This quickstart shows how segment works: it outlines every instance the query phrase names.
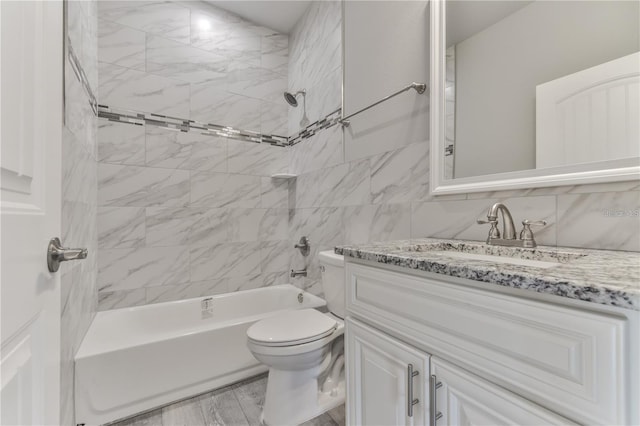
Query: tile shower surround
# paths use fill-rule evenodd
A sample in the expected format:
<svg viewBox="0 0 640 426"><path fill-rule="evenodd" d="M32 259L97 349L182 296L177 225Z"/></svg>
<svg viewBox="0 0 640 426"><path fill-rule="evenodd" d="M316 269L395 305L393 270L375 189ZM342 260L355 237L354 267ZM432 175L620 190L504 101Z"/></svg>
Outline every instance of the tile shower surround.
<svg viewBox="0 0 640 426"><path fill-rule="evenodd" d="M125 125L100 121L100 197L99 225L101 260L99 279L101 309L162 301L255 287L288 281L289 253L288 217L289 211L288 182L268 179L271 174L288 170L289 150L228 140L192 133L185 134L158 128ZM288 79L268 82L273 73L286 77L290 66L287 38L201 3L140 4L125 8L106 2L100 10L100 103L119 108L183 117L197 121L228 124L243 129L275 133L274 124L291 109L281 99ZM340 107L340 6L339 2L319 2L310 7L303 21L319 23L310 32L311 38L297 37L309 50L300 69L309 70L311 79L303 82L323 97L308 96L307 113L312 122L334 112L329 121L316 124L322 134L326 125L335 125L335 111ZM325 82L325 71L315 66L331 51L331 85ZM196 27L203 16L216 22L211 34L202 34ZM261 127L257 127L255 104L257 97L263 102ZM190 101L183 102L182 82L190 84ZM218 114L220 102L238 114ZM318 129L312 128L298 136L314 138ZM224 35L222 45L214 45L212 36ZM183 16L185 6L190 9L190 21ZM137 84L130 83L129 78L140 78ZM260 36L261 46L256 48L256 37ZM227 59L214 60L210 53ZM323 50L309 55L316 46ZM290 143L300 142L300 137L294 137ZM173 42L157 40L160 36Z"/></svg>
<svg viewBox="0 0 640 426"><path fill-rule="evenodd" d="M101 1L99 5L99 103L112 107L189 119L205 123L214 123L266 134L287 135L287 106L282 100L282 93L287 89L287 69L282 65L288 62L288 37L267 28L256 25L204 2L171 2Z"/></svg>
<svg viewBox="0 0 640 426"><path fill-rule="evenodd" d="M171 300L259 287L287 282L288 261L283 254L288 246L288 181L271 180L270 175L287 169L286 150L269 145L234 141L221 137L178 132L150 126L138 126L100 120L98 133L100 146L98 216L100 255L98 284L100 289L101 308ZM107 157L112 163L103 162Z"/></svg>
<svg viewBox="0 0 640 426"><path fill-rule="evenodd" d="M178 299L258 287L285 282L288 263L282 255L287 240L288 200L288 182L268 179L269 175L287 170L287 151L275 146L237 141L192 131L187 133L154 126L139 126L101 120L98 129L99 191L98 231L100 244L99 285L100 309ZM128 110L180 118L186 121L220 124L256 133L287 135L287 106L281 95L287 88L288 37L202 2L106 2L99 3L99 103L117 110Z"/></svg>

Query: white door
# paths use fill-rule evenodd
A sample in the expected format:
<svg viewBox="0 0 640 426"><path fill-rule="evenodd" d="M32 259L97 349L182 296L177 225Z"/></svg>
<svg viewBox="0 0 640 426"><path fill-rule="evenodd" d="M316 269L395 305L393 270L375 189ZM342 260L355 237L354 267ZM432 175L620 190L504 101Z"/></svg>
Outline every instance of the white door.
<svg viewBox="0 0 640 426"><path fill-rule="evenodd" d="M640 74L640 53L637 52L536 86L536 168L560 166L599 161L638 157L640 153Z"/></svg>
<svg viewBox="0 0 640 426"><path fill-rule="evenodd" d="M435 425L462 426L480 425L489 426L512 425L552 425L575 424L566 419L504 389L445 361L432 356L431 361L431 370L438 387L434 392L435 400L435 412L439 414Z"/></svg>
<svg viewBox="0 0 640 426"><path fill-rule="evenodd" d="M63 10L61 1L2 1L0 5L1 33L0 76L0 149L0 213L1 217L0 346L1 385L0 396L0 424L5 425L59 424L60 284L59 274L51 274L47 269L46 252L49 240L60 234L61 150L62 110Z"/></svg>
<svg viewBox="0 0 640 426"><path fill-rule="evenodd" d="M347 376L347 421L350 426L363 425L389 426L410 425L418 426L428 424L428 393L429 355L407 345L353 319L347 317L346 324ZM410 409L409 402L414 402Z"/></svg>

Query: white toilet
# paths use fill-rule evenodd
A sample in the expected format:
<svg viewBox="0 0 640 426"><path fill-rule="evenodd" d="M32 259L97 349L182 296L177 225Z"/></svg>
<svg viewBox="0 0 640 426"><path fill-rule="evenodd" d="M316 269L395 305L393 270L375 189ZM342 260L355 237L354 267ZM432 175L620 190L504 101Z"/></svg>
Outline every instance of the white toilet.
<svg viewBox="0 0 640 426"><path fill-rule="evenodd" d="M302 309L275 315L257 322L247 330L248 346L255 358L269 367L268 383L262 415L263 424L270 426L298 425L327 411L343 403L345 399L344 366L344 345L343 341L345 308L344 291L344 257L331 251L319 252L319 260L322 272L322 284L329 313L322 313L314 309Z"/></svg>

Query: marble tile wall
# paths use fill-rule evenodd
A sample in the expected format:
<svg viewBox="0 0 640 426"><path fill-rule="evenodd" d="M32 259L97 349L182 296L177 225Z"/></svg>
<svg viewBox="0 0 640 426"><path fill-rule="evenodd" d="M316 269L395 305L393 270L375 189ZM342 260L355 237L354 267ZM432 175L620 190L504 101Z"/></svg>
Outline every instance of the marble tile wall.
<svg viewBox="0 0 640 426"><path fill-rule="evenodd" d="M288 37L270 29L254 24L205 2L191 1L146 2L134 1L103 1L99 2L98 36L99 44L99 102L107 106L160 114L270 134L287 135L287 107L281 96L287 87Z"/></svg>
<svg viewBox="0 0 640 426"><path fill-rule="evenodd" d="M98 281L100 310L242 290L287 282L288 258L281 256L288 244L288 181L270 179L271 174L288 171L288 149L157 127L111 122L101 118L98 129L99 190L98 226L100 257ZM266 133L286 135L287 110L282 95L287 86L288 37L202 2L99 2L99 104L168 115Z"/></svg>
<svg viewBox="0 0 640 426"><path fill-rule="evenodd" d="M297 179L291 183L289 197L290 208L289 234L291 246L304 234L311 239L313 249L306 259L297 250L288 248L290 269L302 269L307 266L308 277L291 278L292 283L321 295L317 257L318 250L327 249L344 241L343 215L345 207L368 203L370 199L368 173L369 161L345 163L342 126L337 125L320 131L310 138L290 147L289 171L297 175ZM306 114L312 123L342 106L342 4L338 1L313 1L291 33L289 39L289 91L306 90ZM296 108L289 108L289 135L294 134L300 130L304 111L301 104Z"/></svg>
<svg viewBox="0 0 640 426"><path fill-rule="evenodd" d="M429 152L428 129L428 106L408 95L396 100L414 107L419 114L405 114L405 105L390 103L379 105L377 111L357 117L344 132L337 126L291 148L290 165L298 176L290 191L291 204L290 234L293 242L302 235L310 236L312 254L306 260L294 250L290 265L297 269L308 266L308 278L294 278L294 283L316 294L322 294L317 252L337 245L410 238L435 237L484 241L489 229L476 224L476 219L485 217L488 207L499 200L509 207L517 224L524 219L546 219L549 225L534 230L539 244L602 249L640 251L640 183L636 182L452 195L433 198L429 193ZM384 86L390 78L400 88L411 75L420 76L428 66L428 49L418 49L413 41L426 33L427 2L401 2L345 2L345 69L344 96L355 104L359 98L363 103L362 80L366 77L379 93L370 96L380 98L385 95ZM394 58L401 54L411 59L393 61L393 69L386 69L380 58ZM387 41L377 45L375 55L364 46L379 38ZM367 63L373 64L365 77L358 68Z"/></svg>
<svg viewBox="0 0 640 426"><path fill-rule="evenodd" d="M81 262L69 262L61 265L61 391L61 425L69 426L74 425L74 357L97 309L97 266L98 252L96 220L97 214L97 136L97 119L91 107L89 94L74 72L68 58L65 58L65 125L63 129L62 148L62 232L61 239L66 247L88 247L89 257ZM65 5L67 16L67 34L70 47L75 53L79 64L87 78L90 92L97 90L97 3L93 1L67 1Z"/></svg>
<svg viewBox="0 0 640 426"><path fill-rule="evenodd" d="M342 75L342 59L341 26L342 7L340 1L328 0L330 1L313 1L306 12L297 23L289 36L288 87L292 93L302 89L306 89L306 113L308 118L312 123L332 112L341 106ZM289 136L301 130L300 122L304 112L302 102L300 98L298 108L288 107L288 124Z"/></svg>
<svg viewBox="0 0 640 426"><path fill-rule="evenodd" d="M287 282L288 263L280 254L288 244L288 181L269 178L272 174L286 170L288 150L282 148L193 133L185 133L157 127L111 122L101 119L98 128L99 154L98 175L98 231L100 255L98 283L101 309L145 304L253 288Z"/></svg>

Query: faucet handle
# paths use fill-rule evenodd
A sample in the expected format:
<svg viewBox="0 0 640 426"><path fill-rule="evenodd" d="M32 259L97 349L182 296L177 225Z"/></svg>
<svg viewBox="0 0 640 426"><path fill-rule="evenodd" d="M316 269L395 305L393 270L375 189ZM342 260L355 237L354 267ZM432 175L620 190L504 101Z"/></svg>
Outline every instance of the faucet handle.
<svg viewBox="0 0 640 426"><path fill-rule="evenodd" d="M490 224L491 226L487 240L488 242L492 239L496 239L500 238L500 233L497 227L498 222L497 218L495 219L484 220L482 219L477 219L477 224Z"/></svg>
<svg viewBox="0 0 640 426"><path fill-rule="evenodd" d="M520 238L523 242L523 247L529 248L533 248L537 246L537 244L535 241L533 232L529 226L543 226L547 224L547 221L543 220L533 221L526 219L522 221L523 228L520 234Z"/></svg>

